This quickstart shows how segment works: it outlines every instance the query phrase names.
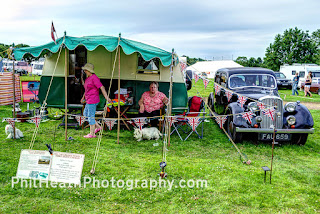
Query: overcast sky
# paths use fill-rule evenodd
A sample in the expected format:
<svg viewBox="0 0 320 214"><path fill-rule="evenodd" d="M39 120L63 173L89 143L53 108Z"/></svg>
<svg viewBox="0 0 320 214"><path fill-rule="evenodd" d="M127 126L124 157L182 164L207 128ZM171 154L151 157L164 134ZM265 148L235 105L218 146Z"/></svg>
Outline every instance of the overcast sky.
<svg viewBox="0 0 320 214"><path fill-rule="evenodd" d="M50 35L51 22L53 21L59 38L65 30L71 36L105 35L116 36L121 32L122 37L154 45L171 52L173 47L179 56L186 55L192 57L200 57L209 60L213 59L217 60L226 59L235 59L239 56L254 57L264 57L266 48L273 42L276 34L281 34L287 29L297 27L302 30L312 32L320 28L320 17L319 13L320 5L320 0L246 0L242 1L238 0L192 0L175 0L171 1L165 0L91 0L56 0L52 1L38 0L1 0L0 44L23 43L32 46L41 45L52 41Z"/></svg>

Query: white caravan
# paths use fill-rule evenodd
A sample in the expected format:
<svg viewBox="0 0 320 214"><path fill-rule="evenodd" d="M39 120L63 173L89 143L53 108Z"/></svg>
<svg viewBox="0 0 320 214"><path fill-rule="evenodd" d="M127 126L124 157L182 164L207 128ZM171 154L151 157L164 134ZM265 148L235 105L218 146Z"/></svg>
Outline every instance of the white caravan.
<svg viewBox="0 0 320 214"><path fill-rule="evenodd" d="M42 74L44 63L43 61L35 61L31 63L32 67L32 74L35 75L40 75L38 76L42 75Z"/></svg>
<svg viewBox="0 0 320 214"><path fill-rule="evenodd" d="M280 67L280 72L284 73L285 74L287 78L292 80L296 73L298 72L299 74L299 82L298 87L300 88L302 82L305 82L305 78L307 77L309 71L314 72L320 72L320 66L316 64L301 64L295 63L291 65L286 64L281 66Z"/></svg>

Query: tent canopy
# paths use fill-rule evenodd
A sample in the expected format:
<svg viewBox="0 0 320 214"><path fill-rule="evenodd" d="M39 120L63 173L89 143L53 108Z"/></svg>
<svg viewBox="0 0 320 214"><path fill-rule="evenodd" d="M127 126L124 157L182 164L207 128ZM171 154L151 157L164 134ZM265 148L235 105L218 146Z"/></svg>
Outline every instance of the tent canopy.
<svg viewBox="0 0 320 214"><path fill-rule="evenodd" d="M85 46L87 50L91 51L95 50L99 46L103 46L107 51L112 52L118 47L118 43L122 48L125 54L129 55L136 52L140 53L144 59L144 60L148 61L154 58L159 58L163 66L170 66L172 59L172 53L153 46L148 45L143 43L127 39L121 37L101 36L94 36L76 37L66 36L60 38L56 40L56 44L53 42L44 45L33 47L20 48L16 48L13 50L14 56L16 60L21 60L26 54L30 54L35 57L39 57L44 51L49 51L53 53L58 53L59 47L63 44L70 50L74 50L77 46L81 45ZM120 42L118 41L120 37Z"/></svg>

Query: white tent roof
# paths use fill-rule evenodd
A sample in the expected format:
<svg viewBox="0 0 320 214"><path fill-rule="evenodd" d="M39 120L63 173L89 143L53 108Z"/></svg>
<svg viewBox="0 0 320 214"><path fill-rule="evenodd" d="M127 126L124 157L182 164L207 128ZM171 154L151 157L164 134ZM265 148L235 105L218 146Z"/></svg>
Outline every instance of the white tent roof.
<svg viewBox="0 0 320 214"><path fill-rule="evenodd" d="M221 61L203 61L195 63L195 64L188 67L187 70L191 70L197 73L201 73L204 72L209 76L207 77L213 78L216 71L221 68L227 68L240 67L244 67L239 64L235 62L232 60L223 60Z"/></svg>

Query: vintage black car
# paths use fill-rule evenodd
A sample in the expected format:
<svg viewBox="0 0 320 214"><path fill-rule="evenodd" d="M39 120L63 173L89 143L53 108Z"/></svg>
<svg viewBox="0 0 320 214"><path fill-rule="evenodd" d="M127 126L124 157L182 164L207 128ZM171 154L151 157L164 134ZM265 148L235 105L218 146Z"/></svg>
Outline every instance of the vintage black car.
<svg viewBox="0 0 320 214"><path fill-rule="evenodd" d="M253 136L257 137L259 141L273 141L274 126L276 131L275 138L275 142L284 141L304 145L309 134L314 132L313 126L314 124L312 116L308 109L299 102L290 102L283 106L283 100L279 97L275 75L272 70L261 68L249 68L243 67L241 68L226 68L220 69L216 72L214 81L223 87L217 94L211 93L208 98L208 104L215 114L222 115L229 115L224 125L227 132L234 142L241 142L244 135L249 136L251 140ZM276 119L272 120L269 116L262 113L261 102L265 107L272 106L275 110ZM253 113L251 123L240 115L250 111ZM238 100L238 95L243 96L248 98L242 107ZM233 94L229 102L225 91L232 91Z"/></svg>

